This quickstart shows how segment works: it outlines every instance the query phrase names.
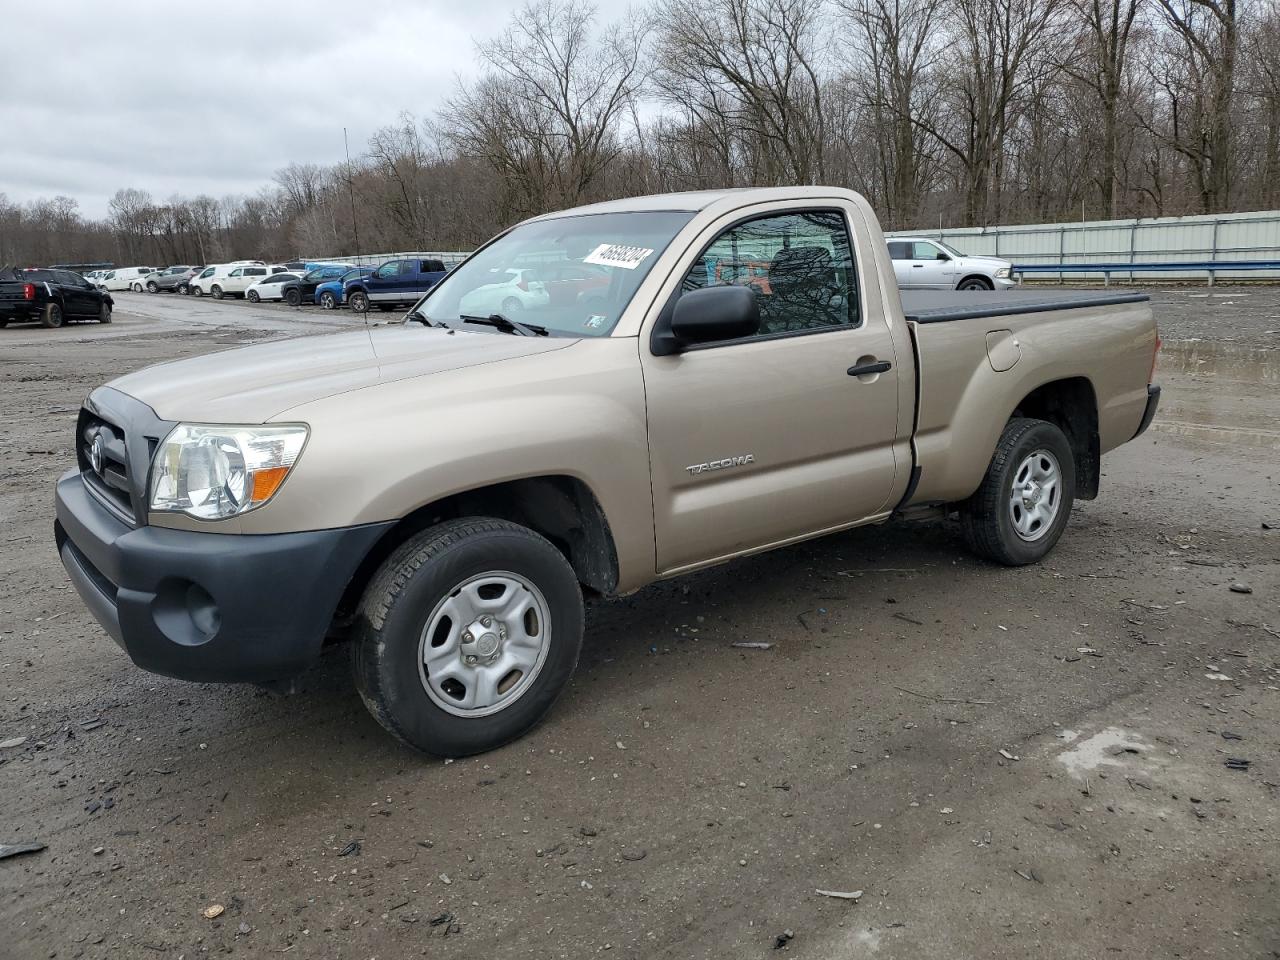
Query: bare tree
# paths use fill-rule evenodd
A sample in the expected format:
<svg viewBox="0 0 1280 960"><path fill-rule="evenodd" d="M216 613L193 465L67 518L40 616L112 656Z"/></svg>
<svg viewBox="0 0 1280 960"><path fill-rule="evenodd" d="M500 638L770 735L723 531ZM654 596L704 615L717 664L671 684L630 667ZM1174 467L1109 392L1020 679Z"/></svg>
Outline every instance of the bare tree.
<svg viewBox="0 0 1280 960"><path fill-rule="evenodd" d="M523 216L557 204L572 204L585 200L622 148L619 126L643 81L642 58L643 32L635 26L614 26L599 37L594 35L595 9L583 0L535 0L516 14L513 25L495 40L478 45L487 69L480 81L461 88L444 111L454 145L464 153L487 162L507 180L511 213Z"/></svg>
<svg viewBox="0 0 1280 960"><path fill-rule="evenodd" d="M1122 189L1120 147L1120 124L1130 67L1135 26L1145 0L1070 0L1072 12L1078 19L1079 27L1071 53L1060 65L1062 71L1086 86L1096 99L1101 129L1101 157L1094 178L1105 215L1113 218L1119 215Z"/></svg>
<svg viewBox="0 0 1280 960"><path fill-rule="evenodd" d="M937 22L941 0L838 0L839 7L854 26L853 50L861 57L860 67L850 78L870 111L871 131L879 147L876 157L887 223L894 227L902 227L916 216L920 199L928 180L927 148L920 121L936 126L936 100L929 95L929 74L943 45Z"/></svg>
<svg viewBox="0 0 1280 960"><path fill-rule="evenodd" d="M1163 90L1165 114L1155 122L1162 137L1188 163L1202 214L1226 210L1230 202L1232 186L1236 64L1239 46L1236 0L1155 0L1169 32L1150 69L1154 82Z"/></svg>
<svg viewBox="0 0 1280 960"><path fill-rule="evenodd" d="M719 142L721 155L737 153L749 183L817 183L825 178L826 133L821 75L827 50L821 35L821 0L664 0L658 6L658 19L662 26L658 42L656 83L660 100L678 110L690 129L704 131Z"/></svg>

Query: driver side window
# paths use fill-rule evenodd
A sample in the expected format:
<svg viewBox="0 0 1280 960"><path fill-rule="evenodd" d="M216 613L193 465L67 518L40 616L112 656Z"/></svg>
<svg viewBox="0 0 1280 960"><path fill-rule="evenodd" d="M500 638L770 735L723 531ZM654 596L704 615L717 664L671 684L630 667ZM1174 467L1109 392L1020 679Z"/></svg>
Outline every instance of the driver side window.
<svg viewBox="0 0 1280 960"><path fill-rule="evenodd" d="M400 270L400 262L388 262L377 269L375 276L381 279L388 279L397 276Z"/></svg>
<svg viewBox="0 0 1280 960"><path fill-rule="evenodd" d="M843 215L837 211L803 211L754 219L730 227L708 246L682 283L682 292L712 286L731 285L750 287L755 294L761 315L758 337L856 325L861 324L856 270L850 238Z"/></svg>

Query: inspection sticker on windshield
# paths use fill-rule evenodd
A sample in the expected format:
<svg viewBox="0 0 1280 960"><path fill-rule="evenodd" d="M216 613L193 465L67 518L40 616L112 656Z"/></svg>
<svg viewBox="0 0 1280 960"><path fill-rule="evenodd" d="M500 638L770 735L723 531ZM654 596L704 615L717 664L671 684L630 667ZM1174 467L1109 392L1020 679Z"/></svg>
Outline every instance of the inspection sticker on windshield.
<svg viewBox="0 0 1280 960"><path fill-rule="evenodd" d="M583 259L584 263L628 269L634 269L653 253L653 249L617 244L601 244Z"/></svg>

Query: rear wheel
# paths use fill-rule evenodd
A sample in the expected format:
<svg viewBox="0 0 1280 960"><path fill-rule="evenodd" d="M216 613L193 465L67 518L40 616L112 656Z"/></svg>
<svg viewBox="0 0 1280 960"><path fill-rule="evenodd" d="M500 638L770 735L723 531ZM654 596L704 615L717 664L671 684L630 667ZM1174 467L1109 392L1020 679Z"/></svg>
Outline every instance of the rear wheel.
<svg viewBox="0 0 1280 960"><path fill-rule="evenodd" d="M252 303L260 303L260 294L255 290L249 290L246 294L246 298Z"/></svg>
<svg viewBox="0 0 1280 960"><path fill-rule="evenodd" d="M369 308L369 300L367 294L362 291L354 291L349 295L348 300L350 307L354 312L361 313L367 312Z"/></svg>
<svg viewBox="0 0 1280 960"><path fill-rule="evenodd" d="M330 291L325 291L321 294L320 301L320 305L323 309L330 310L336 309L338 305L336 295Z"/></svg>
<svg viewBox="0 0 1280 960"><path fill-rule="evenodd" d="M505 314L510 317L522 311L523 305L520 300L514 297L508 297L502 303L502 309Z"/></svg>
<svg viewBox="0 0 1280 960"><path fill-rule="evenodd" d="M215 284L211 288L211 294L214 299L219 300L223 299L224 293L220 285Z"/></svg>
<svg viewBox="0 0 1280 960"><path fill-rule="evenodd" d="M1073 455L1066 435L1054 424L1040 420L1016 417L1006 425L980 488L961 506L961 524L968 547L984 558L1010 566L1034 563L1046 555L1060 538L1072 510L1076 478Z"/></svg>
<svg viewBox="0 0 1280 960"><path fill-rule="evenodd" d="M390 732L413 747L439 756L463 756L492 749L525 733L543 717L565 685L576 664L582 641L584 603L575 575L563 555L541 535L513 523L486 517L446 521L415 536L394 552L378 571L362 599L352 657L356 685L371 714Z"/></svg>
<svg viewBox="0 0 1280 960"><path fill-rule="evenodd" d="M62 326L64 322L64 316L61 306L56 303L52 302L47 304L42 311L40 321L42 325L47 328L57 328Z"/></svg>
<svg viewBox="0 0 1280 960"><path fill-rule="evenodd" d="M110 324L112 321L112 309L110 304L102 303L98 315L98 321L103 324Z"/></svg>

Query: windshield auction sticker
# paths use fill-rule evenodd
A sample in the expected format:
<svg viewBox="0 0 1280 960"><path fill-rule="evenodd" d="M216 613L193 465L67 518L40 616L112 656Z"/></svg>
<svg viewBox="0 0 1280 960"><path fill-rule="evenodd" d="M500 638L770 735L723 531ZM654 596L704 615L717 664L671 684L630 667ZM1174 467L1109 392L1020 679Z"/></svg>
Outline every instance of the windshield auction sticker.
<svg viewBox="0 0 1280 960"><path fill-rule="evenodd" d="M601 244L583 259L584 263L627 269L634 269L638 266L648 257L654 253L653 249L617 244Z"/></svg>

